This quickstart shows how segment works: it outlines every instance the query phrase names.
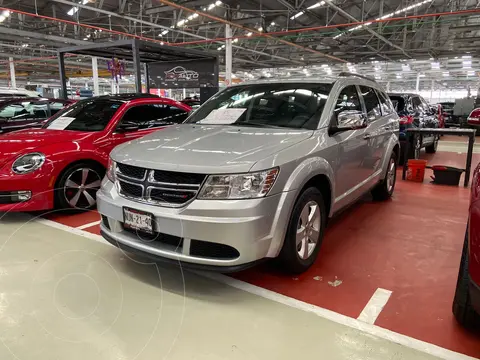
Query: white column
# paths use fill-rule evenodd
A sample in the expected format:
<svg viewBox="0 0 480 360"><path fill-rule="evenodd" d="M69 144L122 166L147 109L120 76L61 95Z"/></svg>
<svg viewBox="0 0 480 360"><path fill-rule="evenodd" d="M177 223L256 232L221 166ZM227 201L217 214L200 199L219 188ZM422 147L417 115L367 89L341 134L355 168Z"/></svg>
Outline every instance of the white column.
<svg viewBox="0 0 480 360"><path fill-rule="evenodd" d="M431 104L433 100L434 84L434 80L431 80L431 91L430 98L430 102Z"/></svg>
<svg viewBox="0 0 480 360"><path fill-rule="evenodd" d="M226 39L225 60L225 83L228 87L232 85L232 39L231 41L232 33L231 28L229 24L227 24L226 26L225 33L225 37L229 39L227 41Z"/></svg>
<svg viewBox="0 0 480 360"><path fill-rule="evenodd" d="M93 84L93 88L94 96L98 96L101 95L99 89L98 70L98 68L97 57L92 57L92 70Z"/></svg>
<svg viewBox="0 0 480 360"><path fill-rule="evenodd" d="M183 88L183 98L184 100L187 96L186 95L186 90L187 89Z"/></svg>
<svg viewBox="0 0 480 360"><path fill-rule="evenodd" d="M419 92L420 78L420 73L417 73L416 84L416 90L417 94Z"/></svg>
<svg viewBox="0 0 480 360"><path fill-rule="evenodd" d="M116 85L115 80L112 76L111 83L111 92L112 94L116 94Z"/></svg>
<svg viewBox="0 0 480 360"><path fill-rule="evenodd" d="M12 88L16 88L16 83L15 68L13 60L13 57L9 57L10 73L11 86Z"/></svg>

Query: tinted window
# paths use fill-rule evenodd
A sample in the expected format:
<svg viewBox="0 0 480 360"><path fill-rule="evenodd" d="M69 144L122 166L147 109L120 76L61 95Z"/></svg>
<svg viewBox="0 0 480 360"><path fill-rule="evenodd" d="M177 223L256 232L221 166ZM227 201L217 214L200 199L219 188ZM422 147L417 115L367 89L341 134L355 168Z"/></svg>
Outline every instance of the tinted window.
<svg viewBox="0 0 480 360"><path fill-rule="evenodd" d="M51 115L55 115L58 111L62 110L65 106L68 106L64 103L58 102L51 102L50 105L50 109Z"/></svg>
<svg viewBox="0 0 480 360"><path fill-rule="evenodd" d="M20 101L18 102L9 104L4 107L0 109L0 118L6 119L10 121L18 121L28 119L47 119L49 116L48 107L46 102L36 102L28 101L24 102Z"/></svg>
<svg viewBox="0 0 480 360"><path fill-rule="evenodd" d="M123 103L120 101L105 99L100 99L88 99L80 101L67 108L63 111L58 111L48 122L44 127L48 129L59 129L79 131L100 131L104 130L117 110Z"/></svg>
<svg viewBox="0 0 480 360"><path fill-rule="evenodd" d="M381 116L381 111L380 104L374 89L364 86L360 86L360 90L362 94L364 101L367 113L367 117L369 121L373 121Z"/></svg>
<svg viewBox="0 0 480 360"><path fill-rule="evenodd" d="M128 124L135 125L142 129L168 125L182 123L188 116L188 112L179 108L165 104L150 104L146 105L141 105L130 108L123 117L121 124Z"/></svg>
<svg viewBox="0 0 480 360"><path fill-rule="evenodd" d="M412 97L412 104L415 109L423 109L423 105L422 102L419 97Z"/></svg>
<svg viewBox="0 0 480 360"><path fill-rule="evenodd" d="M231 87L217 94L201 107L190 117L189 122L199 122L210 124L231 124L245 126L267 127L316 128L318 121L331 89L332 84L284 83L260 84Z"/></svg>
<svg viewBox="0 0 480 360"><path fill-rule="evenodd" d="M362 111L361 105L356 87L352 85L353 86L348 86L343 89L338 97L334 112L336 115L343 111Z"/></svg>
<svg viewBox="0 0 480 360"><path fill-rule="evenodd" d="M401 112L405 110L405 100L402 96L398 96L390 95L390 99L396 112Z"/></svg>

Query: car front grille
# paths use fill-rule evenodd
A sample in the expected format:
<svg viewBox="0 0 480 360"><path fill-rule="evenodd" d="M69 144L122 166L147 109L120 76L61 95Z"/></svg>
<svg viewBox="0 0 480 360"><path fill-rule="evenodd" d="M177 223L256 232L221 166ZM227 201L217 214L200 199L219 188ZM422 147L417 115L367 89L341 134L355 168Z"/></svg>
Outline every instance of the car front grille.
<svg viewBox="0 0 480 360"><path fill-rule="evenodd" d="M155 170L147 169L124 164L117 163L116 169L116 186L121 196L137 201L157 205L171 207L179 207L194 199L200 189L202 184L206 177L206 174L200 174Z"/></svg>

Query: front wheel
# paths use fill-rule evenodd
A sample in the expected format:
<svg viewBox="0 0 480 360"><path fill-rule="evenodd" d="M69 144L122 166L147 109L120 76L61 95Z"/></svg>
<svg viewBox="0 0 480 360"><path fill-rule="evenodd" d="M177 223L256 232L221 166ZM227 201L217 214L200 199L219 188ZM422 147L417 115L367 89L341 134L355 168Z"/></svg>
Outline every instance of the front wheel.
<svg viewBox="0 0 480 360"><path fill-rule="evenodd" d="M389 199L393 194L396 182L396 168L397 170L396 154L392 153L391 157L390 157L386 174L383 180L373 188L371 192L372 196L375 201L383 201Z"/></svg>
<svg viewBox="0 0 480 360"><path fill-rule="evenodd" d="M94 164L84 163L78 163L66 169L58 180L55 194L58 207L62 209L67 209L90 210L96 208L96 193L100 188L102 179L105 171L102 167Z"/></svg>
<svg viewBox="0 0 480 360"><path fill-rule="evenodd" d="M327 215L322 194L316 187L309 187L298 198L294 206L287 230L282 249L279 258L283 269L291 273L301 273L307 270L316 260L323 238L323 234Z"/></svg>

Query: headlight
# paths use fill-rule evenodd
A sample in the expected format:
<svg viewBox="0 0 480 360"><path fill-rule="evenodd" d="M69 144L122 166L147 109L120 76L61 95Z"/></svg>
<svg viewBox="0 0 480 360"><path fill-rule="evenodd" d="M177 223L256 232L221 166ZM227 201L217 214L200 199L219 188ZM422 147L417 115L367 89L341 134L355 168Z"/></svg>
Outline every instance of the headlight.
<svg viewBox="0 0 480 360"><path fill-rule="evenodd" d="M40 168L44 164L45 160L45 155L41 153L31 153L22 156L15 160L12 166L12 171L18 174L26 174L34 171Z"/></svg>
<svg viewBox="0 0 480 360"><path fill-rule="evenodd" d="M200 191L198 197L200 199L243 199L258 198L266 196L272 187L278 174L279 170L277 167L273 169L257 172L241 174L221 175L210 175Z"/></svg>
<svg viewBox="0 0 480 360"><path fill-rule="evenodd" d="M115 182L116 163L110 158L109 157L107 168L107 174L106 172L107 177L111 182Z"/></svg>

